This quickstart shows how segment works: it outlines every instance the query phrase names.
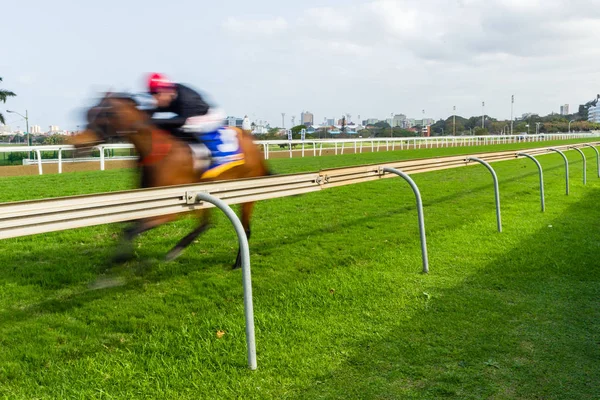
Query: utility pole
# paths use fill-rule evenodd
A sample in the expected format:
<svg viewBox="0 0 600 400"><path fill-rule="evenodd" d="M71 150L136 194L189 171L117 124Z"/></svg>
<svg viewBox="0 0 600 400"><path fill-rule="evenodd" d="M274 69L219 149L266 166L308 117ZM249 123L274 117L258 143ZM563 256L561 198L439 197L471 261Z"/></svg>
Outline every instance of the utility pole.
<svg viewBox="0 0 600 400"><path fill-rule="evenodd" d="M285 113L283 113L285 112L281 113L282 117L282 128L285 129Z"/></svg>
<svg viewBox="0 0 600 400"><path fill-rule="evenodd" d="M456 110L456 106L453 106L453 136L456 136L456 128L455 130L456 126L455 124Z"/></svg>
<svg viewBox="0 0 600 400"><path fill-rule="evenodd" d="M485 110L484 112L485 103L486 102L482 101L482 129L486 128L485 127Z"/></svg>
<svg viewBox="0 0 600 400"><path fill-rule="evenodd" d="M26 112L25 116L15 111L7 110L6 109L7 113L12 113L16 114L25 119L26 123L26 130L28 146L31 146L32 142L31 141L31 137L29 131L29 126L28 119L29 121L28 114L28 110L26 110ZM28 157L30 160L31 158L31 152L29 152Z"/></svg>
<svg viewBox="0 0 600 400"><path fill-rule="evenodd" d="M514 95L511 95L511 119L510 130L510 134L513 135L513 113L514 99Z"/></svg>

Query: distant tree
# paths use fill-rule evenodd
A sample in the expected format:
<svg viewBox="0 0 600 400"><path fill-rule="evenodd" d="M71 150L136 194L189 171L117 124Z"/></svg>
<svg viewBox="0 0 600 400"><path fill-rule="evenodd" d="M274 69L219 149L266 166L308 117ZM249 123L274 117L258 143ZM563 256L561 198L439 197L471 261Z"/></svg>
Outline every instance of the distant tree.
<svg viewBox="0 0 600 400"><path fill-rule="evenodd" d="M7 98L17 96L14 92L6 90L0 89L0 100L2 103L6 103ZM5 124L5 120L3 115L4 114L0 113L0 123ZM2 82L2 78L0 76L0 82Z"/></svg>
<svg viewBox="0 0 600 400"><path fill-rule="evenodd" d="M52 135L45 137L43 140L43 144L46 145L56 145L63 144L67 142L67 136L61 135Z"/></svg>
<svg viewBox="0 0 600 400"><path fill-rule="evenodd" d="M376 122L373 126L377 128L389 129L390 127L390 126L387 122L383 121Z"/></svg>
<svg viewBox="0 0 600 400"><path fill-rule="evenodd" d="M293 135L297 135L299 136L302 129L306 129L306 126L302 124L303 125L298 125L291 128L291 129Z"/></svg>

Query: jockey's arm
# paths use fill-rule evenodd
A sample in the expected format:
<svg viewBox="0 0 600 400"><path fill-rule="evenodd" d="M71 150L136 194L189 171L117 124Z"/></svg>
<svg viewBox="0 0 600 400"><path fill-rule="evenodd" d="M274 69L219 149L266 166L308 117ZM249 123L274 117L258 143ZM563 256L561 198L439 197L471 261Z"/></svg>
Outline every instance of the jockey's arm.
<svg viewBox="0 0 600 400"><path fill-rule="evenodd" d="M172 112L176 114L173 118L164 119L152 118L151 122L158 126L160 128L170 130L172 131L181 128L189 118L205 115L208 113L210 107L199 94L182 85L178 85L178 98L173 106L163 110L159 109L154 111L161 111Z"/></svg>

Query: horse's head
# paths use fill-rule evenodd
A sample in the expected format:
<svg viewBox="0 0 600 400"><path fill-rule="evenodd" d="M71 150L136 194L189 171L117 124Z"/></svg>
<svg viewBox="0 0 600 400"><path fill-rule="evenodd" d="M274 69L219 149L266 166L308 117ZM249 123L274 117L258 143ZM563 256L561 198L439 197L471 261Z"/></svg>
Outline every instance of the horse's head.
<svg viewBox="0 0 600 400"><path fill-rule="evenodd" d="M85 130L72 138L71 142L76 148L93 146L127 136L129 134L137 131L147 118L146 114L139 110L136 102L130 95L122 94L107 94L100 102L97 106L92 107L87 113L87 125Z"/></svg>

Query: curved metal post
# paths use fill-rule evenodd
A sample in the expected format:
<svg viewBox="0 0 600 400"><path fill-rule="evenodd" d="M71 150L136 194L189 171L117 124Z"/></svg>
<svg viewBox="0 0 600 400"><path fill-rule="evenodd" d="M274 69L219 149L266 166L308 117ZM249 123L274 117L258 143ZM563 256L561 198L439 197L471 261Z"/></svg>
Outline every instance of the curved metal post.
<svg viewBox="0 0 600 400"><path fill-rule="evenodd" d="M419 229L420 233L422 254L423 268L423 273L428 273L429 269L427 249L426 240L424 219L423 212L422 202L420 192L416 184L408 175L403 172L393 168L386 167L382 169L383 172L387 172L395 174L401 177L407 181L411 187L415 195L418 215Z"/></svg>
<svg viewBox="0 0 600 400"><path fill-rule="evenodd" d="M581 154L583 161L583 184L585 185L587 184L586 167L586 158L584 154L579 148L572 146L568 148L575 150Z"/></svg>
<svg viewBox="0 0 600 400"><path fill-rule="evenodd" d="M493 168L485 161L475 157L469 157L464 160L467 162L471 161L475 161L485 166L489 170L492 175L494 183L495 197L496 206L497 222L497 227L499 232L502 232L501 214L500 205L499 187L498 182L497 176Z"/></svg>
<svg viewBox="0 0 600 400"><path fill-rule="evenodd" d="M58 153L58 173L61 174L62 172L62 148L59 148Z"/></svg>
<svg viewBox="0 0 600 400"><path fill-rule="evenodd" d="M207 193L197 193L197 200L211 203L222 210L232 223L234 227L238 237L241 255L245 318L246 326L246 335L248 362L249 367L252 371L257 369L255 336L252 291L249 246L245 231L239 219L233 210L223 201Z"/></svg>
<svg viewBox="0 0 600 400"><path fill-rule="evenodd" d="M539 172L540 189L541 203L541 209L543 213L545 210L545 200L544 191L543 172L541 164L532 156L528 154L524 153L517 153L516 156L522 156L530 159L535 163L538 168Z"/></svg>
<svg viewBox="0 0 600 400"><path fill-rule="evenodd" d="M598 172L598 176L600 179L600 155L598 150L593 145L589 144L584 144L584 146L592 148L595 152L597 156L597 162L598 168L597 166Z"/></svg>
<svg viewBox="0 0 600 400"><path fill-rule="evenodd" d="M559 153L563 158L565 163L566 179L566 195L569 195L569 169L568 160L565 154L559 150L558 150L554 148L550 148L547 150L552 151Z"/></svg>

